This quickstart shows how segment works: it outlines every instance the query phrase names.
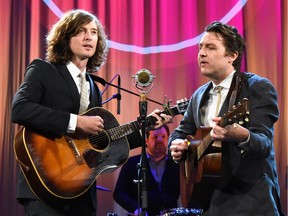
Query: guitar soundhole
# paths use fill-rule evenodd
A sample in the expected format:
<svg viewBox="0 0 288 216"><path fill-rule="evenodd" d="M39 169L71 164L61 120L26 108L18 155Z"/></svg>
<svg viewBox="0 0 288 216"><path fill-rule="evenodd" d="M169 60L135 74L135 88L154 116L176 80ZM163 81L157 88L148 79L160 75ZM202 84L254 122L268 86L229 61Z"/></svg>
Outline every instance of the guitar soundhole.
<svg viewBox="0 0 288 216"><path fill-rule="evenodd" d="M97 149L98 150L102 150L106 149L109 145L110 143L110 139L106 131L104 131L96 135L93 135L89 136L89 141L93 148Z"/></svg>

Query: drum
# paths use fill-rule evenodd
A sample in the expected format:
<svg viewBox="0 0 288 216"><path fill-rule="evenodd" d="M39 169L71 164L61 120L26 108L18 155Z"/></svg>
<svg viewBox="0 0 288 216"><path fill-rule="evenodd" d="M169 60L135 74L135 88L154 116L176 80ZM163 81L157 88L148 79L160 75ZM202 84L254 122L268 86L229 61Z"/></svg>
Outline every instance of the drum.
<svg viewBox="0 0 288 216"><path fill-rule="evenodd" d="M159 216L201 216L203 212L203 209L187 208L180 207L180 208L165 209L162 211L161 212Z"/></svg>

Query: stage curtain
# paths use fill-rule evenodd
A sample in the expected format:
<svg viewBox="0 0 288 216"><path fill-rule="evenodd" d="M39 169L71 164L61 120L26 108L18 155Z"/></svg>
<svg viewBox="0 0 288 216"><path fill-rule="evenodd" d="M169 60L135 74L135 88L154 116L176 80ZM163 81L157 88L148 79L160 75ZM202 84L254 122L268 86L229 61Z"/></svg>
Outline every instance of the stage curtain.
<svg viewBox="0 0 288 216"><path fill-rule="evenodd" d="M12 98L23 79L25 68L35 58L45 58L45 36L52 26L65 11L76 8L84 9L94 13L101 20L108 34L110 49L107 61L95 74L117 85L117 75L121 76L121 87L137 94L130 94L125 91L121 91L121 113L117 114L117 100L111 100L103 105L112 112L121 124L136 120L139 115L139 93L135 87L133 75L142 69L148 69L155 77L151 90L146 94L148 98L153 100L148 102L148 113L156 108L163 109L162 104L170 100L173 106L177 100L190 97L193 92L208 79L200 75L197 63L198 43L205 26L214 20L218 20L231 24L238 28L247 41L247 47L241 70L255 73L270 79L277 89L279 96L280 119L275 125L275 153L281 190L281 198L283 209L287 212L287 127L288 119L287 115L288 85L287 71L288 59L287 52L288 48L287 41L287 0L227 0L223 1L213 0L98 0L76 0L72 1L56 0L9 0L1 2L0 13L1 34L0 63L1 74L0 79L1 88L0 97L2 102L0 106L1 113L0 140L0 203L1 215L23 215L23 207L16 202L15 195L19 166L14 156L13 139L19 127L10 121ZM98 190L98 214L117 213L122 216L124 211L113 201L112 192ZM112 173L102 174L97 179L97 185L113 190L119 173L119 168ZM112 87L105 88L99 84L100 90L104 90L103 99L107 100L118 91ZM175 116L174 123L170 125L172 131L178 124L182 116ZM138 154L140 150L132 150L131 155Z"/></svg>

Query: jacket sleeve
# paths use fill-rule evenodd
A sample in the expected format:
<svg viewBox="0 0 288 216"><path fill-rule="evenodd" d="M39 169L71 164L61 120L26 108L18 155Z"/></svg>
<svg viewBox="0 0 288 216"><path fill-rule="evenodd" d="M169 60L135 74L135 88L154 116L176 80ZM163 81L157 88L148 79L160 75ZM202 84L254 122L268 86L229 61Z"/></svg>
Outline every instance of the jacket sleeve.
<svg viewBox="0 0 288 216"><path fill-rule="evenodd" d="M248 85L246 89L250 92L247 94L249 97L249 111L250 115L247 127L250 132L250 140L244 143L237 146L239 149L243 150L243 156L248 158L259 159L263 159L270 155L270 151L273 151L274 128L274 123L278 120L279 114L278 104L277 99L277 93L275 88L269 80L265 78L261 78L257 76L251 77Z"/></svg>
<svg viewBox="0 0 288 216"><path fill-rule="evenodd" d="M58 84L59 79L63 79L55 69L48 63L38 59L35 60L27 67L23 83L21 84L12 101L12 111L11 116L12 122L22 125L36 131L54 136L60 136L65 134L66 132L70 117L70 113L64 111L60 107L56 107L56 104L60 104L62 107L66 100L60 96L54 98L52 94L57 94L58 90L64 95L62 88L66 87L64 82L62 86ZM50 98L50 105L48 96Z"/></svg>
<svg viewBox="0 0 288 216"><path fill-rule="evenodd" d="M197 127L195 123L195 116L198 112L194 109L196 109L195 102L195 95L193 95L190 99L187 109L179 125L171 134L168 141L168 155L170 159L172 159L170 150L171 142L176 139L185 139L187 135L195 135L196 131L197 131ZM194 103L194 107L193 105Z"/></svg>

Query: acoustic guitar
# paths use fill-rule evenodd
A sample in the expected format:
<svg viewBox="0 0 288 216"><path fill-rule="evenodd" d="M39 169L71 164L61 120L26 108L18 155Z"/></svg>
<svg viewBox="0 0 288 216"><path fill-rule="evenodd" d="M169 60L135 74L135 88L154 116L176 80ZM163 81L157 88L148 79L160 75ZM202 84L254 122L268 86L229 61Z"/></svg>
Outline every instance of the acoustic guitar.
<svg viewBox="0 0 288 216"><path fill-rule="evenodd" d="M221 167L221 145L214 143L210 136L211 128L207 128L203 127L203 128L198 129L194 137L190 136L186 136L190 144L187 152L186 153L186 158L180 164L180 188L181 200L183 207L188 207L193 190L194 184L200 182L203 174L208 175L219 176ZM239 104L234 106L233 108L223 115L220 121L219 125L222 127L235 123L239 123L241 125L250 120L248 118L249 114L248 99L244 98Z"/></svg>
<svg viewBox="0 0 288 216"><path fill-rule="evenodd" d="M91 135L85 138L80 134L75 134L72 138L69 134L59 138L53 138L41 135L23 127L19 131L15 136L14 147L16 158L30 187L37 197L43 201L49 203L61 202L61 201L74 198L80 196L88 190L100 174L104 172L111 172L127 161L129 154L129 144L126 136L141 129L141 121L139 120L120 126L117 120L111 112L104 108L93 108L82 114L89 116L97 115L104 119L104 131L96 135ZM187 100L179 102L176 106L171 108L164 106L162 113L174 116L180 114L184 114L187 108L188 104ZM152 116L146 116L146 126L155 125L157 119Z"/></svg>

